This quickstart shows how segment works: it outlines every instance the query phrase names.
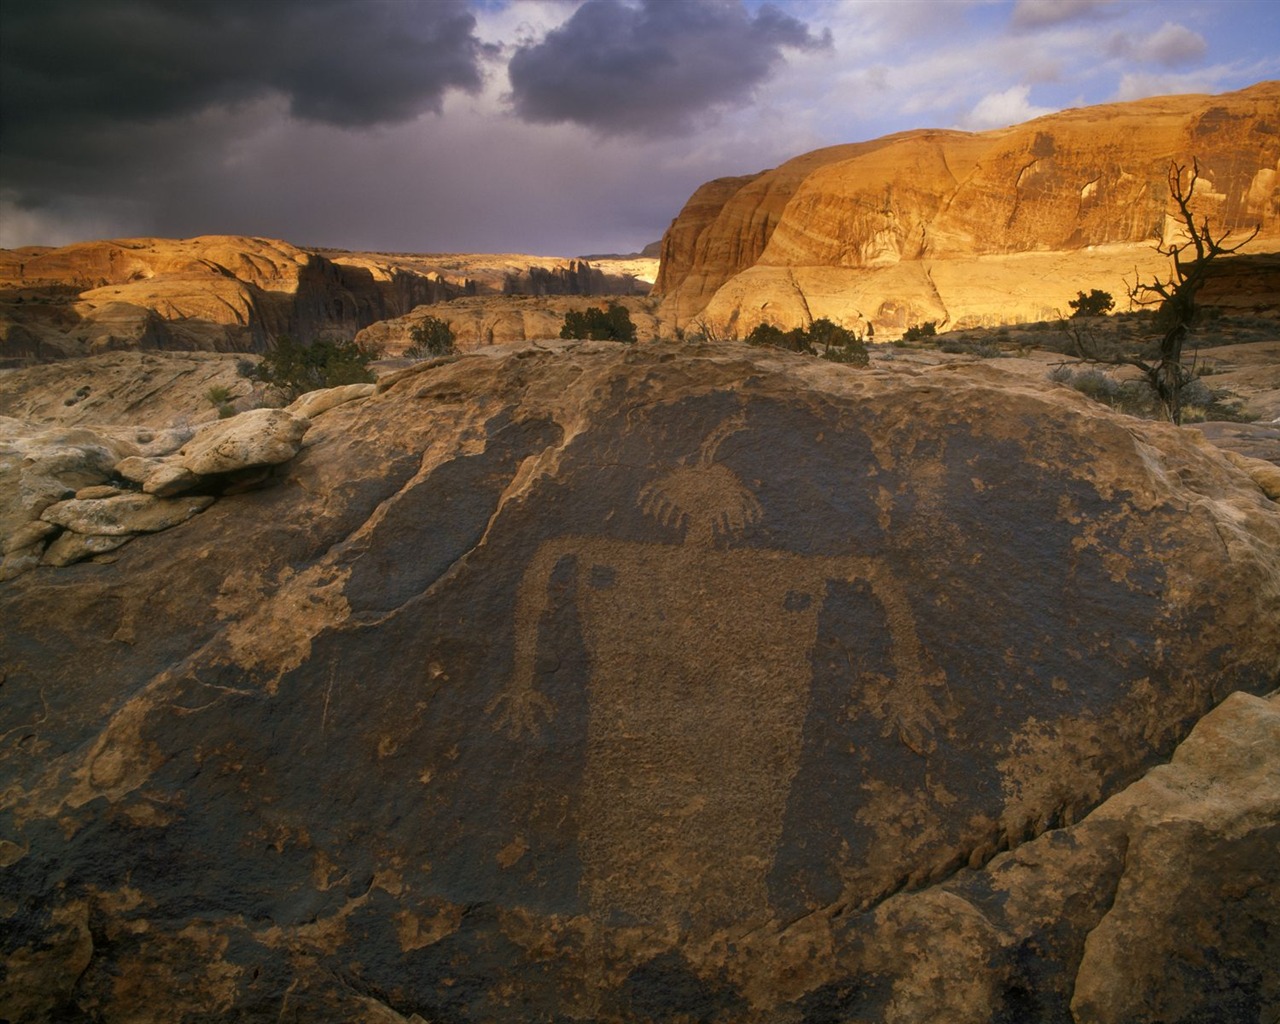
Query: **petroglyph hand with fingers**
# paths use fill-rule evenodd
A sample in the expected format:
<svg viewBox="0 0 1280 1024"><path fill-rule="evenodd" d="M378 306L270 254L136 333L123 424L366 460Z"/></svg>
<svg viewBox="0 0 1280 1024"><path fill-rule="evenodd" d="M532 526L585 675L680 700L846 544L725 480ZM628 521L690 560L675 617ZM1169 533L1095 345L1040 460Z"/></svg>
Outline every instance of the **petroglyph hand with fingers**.
<svg viewBox="0 0 1280 1024"><path fill-rule="evenodd" d="M498 727L506 731L515 739L527 733L530 737L536 737L541 733L542 725L554 717L554 708L550 701L531 685L520 687L512 687L495 697L485 708L486 714L495 716Z"/></svg>

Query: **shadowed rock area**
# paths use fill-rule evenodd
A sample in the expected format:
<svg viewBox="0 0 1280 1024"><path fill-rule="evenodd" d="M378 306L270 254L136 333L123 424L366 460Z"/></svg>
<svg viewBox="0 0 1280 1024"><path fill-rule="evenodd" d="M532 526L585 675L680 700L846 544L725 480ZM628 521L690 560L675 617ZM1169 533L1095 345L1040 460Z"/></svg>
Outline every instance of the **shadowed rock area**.
<svg viewBox="0 0 1280 1024"><path fill-rule="evenodd" d="M288 471L255 491L225 495L189 521L74 566L34 569L0 585L0 909L4 972L0 1016L11 1020L710 1021L1261 1021L1280 1008L1276 843L1280 841L1280 704L1268 695L1280 679L1280 506L1196 432L1119 417L1073 392L978 364L855 369L751 347L581 344L485 350L385 377L374 394L317 412Z"/></svg>

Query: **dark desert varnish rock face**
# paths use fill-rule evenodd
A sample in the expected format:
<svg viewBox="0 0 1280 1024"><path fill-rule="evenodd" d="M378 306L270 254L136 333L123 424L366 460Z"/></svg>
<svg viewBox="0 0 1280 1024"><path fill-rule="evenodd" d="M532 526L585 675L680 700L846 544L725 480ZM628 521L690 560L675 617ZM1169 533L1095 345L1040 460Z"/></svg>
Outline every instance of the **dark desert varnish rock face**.
<svg viewBox="0 0 1280 1024"><path fill-rule="evenodd" d="M106 1019L625 1020L1065 1019L1083 956L1079 1019L1100 1019L1142 988L1141 958L1122 987L1084 955L1121 885L1143 884L1126 866L1125 844L1137 842L1141 813L1105 814L1232 691L1265 693L1277 684L1280 514L1243 475L1191 434L1113 416L1069 392L1005 377L990 366L854 370L745 347L624 346L591 343L466 356L386 380L379 393L315 418L302 452L270 488L222 499L188 524L141 539L109 561L39 570L3 584L2 857L8 1015ZM1255 1008L1276 994L1257 928L1280 927L1263 901L1239 898L1253 929L1220 928L1224 958ZM1275 779L1252 785L1262 830L1226 827L1241 871L1280 873L1252 861L1251 836L1264 848ZM1212 975L1187 968L1168 1018L1182 1006L1220 1008ZM1109 922L1108 942L1141 942L1141 913ZM1275 712L1254 701L1237 714L1273 737ZM1219 897L1213 885L1185 904L1199 915Z"/></svg>

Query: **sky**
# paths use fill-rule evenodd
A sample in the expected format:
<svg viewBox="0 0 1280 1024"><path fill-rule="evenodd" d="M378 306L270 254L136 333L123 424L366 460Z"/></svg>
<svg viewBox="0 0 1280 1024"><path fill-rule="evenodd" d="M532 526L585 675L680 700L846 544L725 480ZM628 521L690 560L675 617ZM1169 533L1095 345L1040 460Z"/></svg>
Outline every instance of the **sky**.
<svg viewBox="0 0 1280 1024"><path fill-rule="evenodd" d="M1280 76L1280 2L1255 0L554 0L0 0L0 247L61 244L99 238L241 234L284 239L299 245L394 252L519 252L559 256L633 252L659 239L695 188L713 178L754 173L813 149L921 127L988 130L1067 108L1174 93L1230 91Z"/></svg>

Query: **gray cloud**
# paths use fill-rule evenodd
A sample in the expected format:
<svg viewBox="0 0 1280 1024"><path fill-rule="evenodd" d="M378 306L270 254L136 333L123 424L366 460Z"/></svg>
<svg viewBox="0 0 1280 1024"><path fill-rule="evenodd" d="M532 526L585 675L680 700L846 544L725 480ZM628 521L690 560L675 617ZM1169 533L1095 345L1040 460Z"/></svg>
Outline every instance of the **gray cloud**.
<svg viewBox="0 0 1280 1024"><path fill-rule="evenodd" d="M5 2L0 47L1 142L8 151L45 147L71 134L131 123L148 123L195 113L216 105L235 105L276 93L285 96L294 117L352 128L411 119L424 111L440 111L443 94L453 88L475 91L482 85L480 63L485 49L474 34L475 20L463 0L368 0L355 4L334 0L220 0L214 4L184 0L115 0L109 4L72 1Z"/></svg>
<svg viewBox="0 0 1280 1024"><path fill-rule="evenodd" d="M344 130L409 121L427 111L439 112L448 90L478 91L483 84L481 66L490 49L475 36L476 21L464 0L224 0L205 3L194 0L5 0L0 11L0 200L10 220L99 224L127 217L136 232L165 229L167 221L157 215L168 195L185 192L192 216L217 231L216 219L199 216L220 203L208 190L234 191L239 175L253 173L241 156L250 140L287 122ZM258 182L289 197L297 191L280 183Z"/></svg>
<svg viewBox="0 0 1280 1024"><path fill-rule="evenodd" d="M1119 12L1113 0L1016 0L1011 19L1012 28L1019 30L1032 30L1074 21L1095 19L1100 15L1110 15Z"/></svg>
<svg viewBox="0 0 1280 1024"><path fill-rule="evenodd" d="M1145 36L1117 33L1110 40L1107 47L1108 54L1122 59L1133 60L1168 68L1185 66L1203 57L1208 51L1207 43L1201 35L1181 25L1166 22L1155 32Z"/></svg>
<svg viewBox="0 0 1280 1024"><path fill-rule="evenodd" d="M700 116L718 108L742 106L783 59L783 49L812 50L832 47L829 31L815 37L807 25L766 4L752 18L739 0L643 0L637 7L617 0L590 0L540 42L519 47L508 64L516 115L531 123L579 123L603 134L655 135L690 131Z"/></svg>

